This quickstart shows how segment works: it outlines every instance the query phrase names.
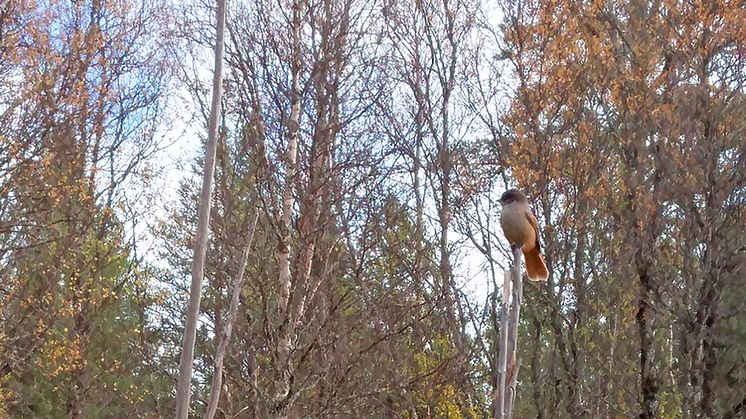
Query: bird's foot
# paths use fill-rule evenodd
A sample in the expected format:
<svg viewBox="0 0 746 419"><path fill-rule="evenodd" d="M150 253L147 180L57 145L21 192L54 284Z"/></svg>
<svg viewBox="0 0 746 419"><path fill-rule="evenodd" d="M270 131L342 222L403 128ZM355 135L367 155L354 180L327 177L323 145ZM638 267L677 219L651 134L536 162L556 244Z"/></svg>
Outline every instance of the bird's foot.
<svg viewBox="0 0 746 419"><path fill-rule="evenodd" d="M510 247L512 251L514 251L518 249L521 249L523 245L522 243L512 243Z"/></svg>

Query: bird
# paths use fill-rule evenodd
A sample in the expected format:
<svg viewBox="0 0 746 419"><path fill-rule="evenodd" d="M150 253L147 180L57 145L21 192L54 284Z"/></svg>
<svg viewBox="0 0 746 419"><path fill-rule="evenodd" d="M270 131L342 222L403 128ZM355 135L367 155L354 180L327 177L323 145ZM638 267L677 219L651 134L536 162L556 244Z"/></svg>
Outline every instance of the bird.
<svg viewBox="0 0 746 419"><path fill-rule="evenodd" d="M516 189L508 189L501 197L499 201L502 206L500 222L504 234L512 248L520 247L524 256L528 278L532 281L546 281L549 275L547 267L541 252L539 237L539 230L536 218L529 207L526 197L522 192Z"/></svg>

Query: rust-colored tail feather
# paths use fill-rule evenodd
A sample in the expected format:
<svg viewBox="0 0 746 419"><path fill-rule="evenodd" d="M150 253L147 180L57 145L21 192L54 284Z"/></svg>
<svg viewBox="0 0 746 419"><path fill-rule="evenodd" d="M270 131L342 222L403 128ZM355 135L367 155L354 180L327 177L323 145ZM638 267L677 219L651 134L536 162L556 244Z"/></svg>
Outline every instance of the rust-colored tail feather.
<svg viewBox="0 0 746 419"><path fill-rule="evenodd" d="M534 247L533 249L523 252L525 260L526 268L528 278L532 281L546 281L548 277L548 270L543 258L539 252L538 248Z"/></svg>

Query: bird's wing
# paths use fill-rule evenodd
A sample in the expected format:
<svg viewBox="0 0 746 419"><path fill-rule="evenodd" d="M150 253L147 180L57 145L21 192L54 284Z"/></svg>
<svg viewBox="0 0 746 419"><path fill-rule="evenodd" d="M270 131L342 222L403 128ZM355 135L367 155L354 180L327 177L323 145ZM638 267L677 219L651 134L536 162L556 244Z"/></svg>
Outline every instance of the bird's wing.
<svg viewBox="0 0 746 419"><path fill-rule="evenodd" d="M526 216L526 217L534 230L535 234L535 244L536 248L539 252L541 251L539 235L539 230L537 220L536 218L530 210L529 210L525 212Z"/></svg>

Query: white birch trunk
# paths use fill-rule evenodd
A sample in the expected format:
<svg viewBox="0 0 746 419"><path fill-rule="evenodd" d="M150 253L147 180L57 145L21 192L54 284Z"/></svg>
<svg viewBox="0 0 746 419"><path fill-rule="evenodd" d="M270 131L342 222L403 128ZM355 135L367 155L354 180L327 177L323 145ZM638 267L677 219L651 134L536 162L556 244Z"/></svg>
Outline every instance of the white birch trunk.
<svg viewBox="0 0 746 419"><path fill-rule="evenodd" d="M282 234L278 257L280 290L278 302L279 320L281 322L278 343L279 362L278 367L282 372L276 393L274 397L275 402L279 402L286 398L289 393L289 359L291 334L290 325L294 322L290 308L288 307L291 289L290 255L291 251L290 240L291 216L295 202L293 191L297 176L297 155L300 131L301 100L300 93L301 55L300 47L301 25L301 0L295 0L293 4L293 22L292 35L293 61L291 65L292 82L290 95L291 105L291 111L288 123L288 142L286 158L286 170L285 187L283 192L282 221Z"/></svg>

